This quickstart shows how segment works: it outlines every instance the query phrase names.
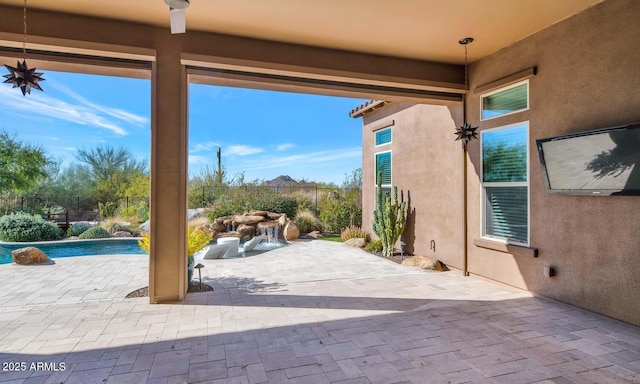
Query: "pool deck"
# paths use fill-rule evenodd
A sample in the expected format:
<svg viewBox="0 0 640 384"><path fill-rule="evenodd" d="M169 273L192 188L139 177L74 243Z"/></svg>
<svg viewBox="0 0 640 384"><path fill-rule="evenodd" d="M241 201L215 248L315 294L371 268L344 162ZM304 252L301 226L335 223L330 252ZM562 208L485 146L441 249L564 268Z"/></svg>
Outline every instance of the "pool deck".
<svg viewBox="0 0 640 384"><path fill-rule="evenodd" d="M126 294L147 284L147 255L58 258L55 265L34 266L0 265L0 360L2 364L0 383L293 383L557 383L640 383L640 328L580 309L452 271L443 273L415 270L337 243L321 241L299 241L292 245L244 259L204 260L203 281L214 287L214 292L188 294L184 304L150 305L147 298L123 299ZM24 361L26 370L7 371Z"/></svg>

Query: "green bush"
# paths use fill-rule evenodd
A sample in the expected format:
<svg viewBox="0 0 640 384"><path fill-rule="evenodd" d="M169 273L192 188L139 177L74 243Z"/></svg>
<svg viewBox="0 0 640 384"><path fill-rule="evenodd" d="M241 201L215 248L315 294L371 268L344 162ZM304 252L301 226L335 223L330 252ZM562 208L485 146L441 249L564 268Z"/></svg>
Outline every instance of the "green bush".
<svg viewBox="0 0 640 384"><path fill-rule="evenodd" d="M293 221L298 227L301 233L308 233L314 231L322 231L323 227L322 223L316 216L312 210L306 209L298 210L298 211Z"/></svg>
<svg viewBox="0 0 640 384"><path fill-rule="evenodd" d="M376 239L366 244L365 249L365 251L378 253L382 251L383 249L382 241L380 239Z"/></svg>
<svg viewBox="0 0 640 384"><path fill-rule="evenodd" d="M78 237L81 239L90 239L105 238L109 238L110 236L109 232L103 228L98 226L95 226L90 228L84 232Z"/></svg>
<svg viewBox="0 0 640 384"><path fill-rule="evenodd" d="M10 242L30 242L41 241L60 240L62 237L61 232L57 224L46 220L39 216L34 216L27 213L19 212L0 217L0 240Z"/></svg>
<svg viewBox="0 0 640 384"><path fill-rule="evenodd" d="M351 225L360 226L362 219L362 209L355 201L329 196L322 200L320 206L320 218L325 225L325 228L330 231L335 233L339 233L345 228Z"/></svg>
<svg viewBox="0 0 640 384"><path fill-rule="evenodd" d="M295 198L271 194L258 195L247 193L234 193L233 196L220 196L210 205L208 215L211 220L219 217L237 214L241 214L247 211L254 210L261 210L279 213L286 213L288 217L295 217L297 206L297 202Z"/></svg>
<svg viewBox="0 0 640 384"><path fill-rule="evenodd" d="M297 203L296 199L288 196L272 195L268 195L257 196L254 204L251 209L268 211L278 213L285 213L290 218L295 217L297 209Z"/></svg>
<svg viewBox="0 0 640 384"><path fill-rule="evenodd" d="M69 237L74 236L78 236L85 232L87 230L92 227L92 226L86 223L76 223L71 226L67 229L66 236Z"/></svg>

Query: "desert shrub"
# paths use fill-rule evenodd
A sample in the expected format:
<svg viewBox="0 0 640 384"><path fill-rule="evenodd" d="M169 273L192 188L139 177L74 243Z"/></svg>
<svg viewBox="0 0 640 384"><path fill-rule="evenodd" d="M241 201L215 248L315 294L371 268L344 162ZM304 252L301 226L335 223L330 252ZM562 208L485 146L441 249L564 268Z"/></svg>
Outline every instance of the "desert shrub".
<svg viewBox="0 0 640 384"><path fill-rule="evenodd" d="M105 229L99 226L95 226L90 228L81 234L79 236L80 239L90 239L105 238L109 238L110 236L109 232Z"/></svg>
<svg viewBox="0 0 640 384"><path fill-rule="evenodd" d="M376 239L366 244L365 249L365 251L378 253L382 251L383 247L382 243L380 239Z"/></svg>
<svg viewBox="0 0 640 384"><path fill-rule="evenodd" d="M352 238L362 238L366 240L367 241L369 241L369 234L360 227L358 226L347 226L341 233L341 238L343 242L348 240Z"/></svg>
<svg viewBox="0 0 640 384"><path fill-rule="evenodd" d="M335 233L339 233L345 228L351 225L360 226L362 219L362 208L354 201L337 197L328 196L322 200L319 207L320 213L320 218L325 225L325 228L330 231Z"/></svg>
<svg viewBox="0 0 640 384"><path fill-rule="evenodd" d="M105 219L99 223L99 226L106 230L110 235L114 234L116 232L121 231L125 231L130 233L134 233L137 231L131 227L130 223L127 223L124 218L117 216L112 216Z"/></svg>
<svg viewBox="0 0 640 384"><path fill-rule="evenodd" d="M118 208L118 205L114 202L107 202L103 204L102 202L98 202L98 206L100 217L100 218L104 220L104 219L115 216Z"/></svg>
<svg viewBox="0 0 640 384"><path fill-rule="evenodd" d="M21 212L17 212L4 216L0 218L0 240L10 242L30 242L39 241L60 240L62 237L60 229L55 223L47 221L40 216L36 216Z"/></svg>
<svg viewBox="0 0 640 384"><path fill-rule="evenodd" d="M297 208L297 203L296 199L288 196L272 195L268 194L257 197L251 209L261 210L279 213L285 213L289 218L295 217Z"/></svg>
<svg viewBox="0 0 640 384"><path fill-rule="evenodd" d="M322 223L316 216L314 212L308 209L304 209L302 210L298 210L296 215L293 221L298 227L301 233L308 233L314 231L322 231L323 227Z"/></svg>
<svg viewBox="0 0 640 384"><path fill-rule="evenodd" d="M310 199L304 196L297 194L293 194L291 197L295 199L297 203L297 212L299 212L303 210L308 210L312 212L317 217L319 213L316 206L313 203Z"/></svg>
<svg viewBox="0 0 640 384"><path fill-rule="evenodd" d="M74 236L78 236L93 226L87 223L76 223L71 226L67 229L66 236L69 237Z"/></svg>

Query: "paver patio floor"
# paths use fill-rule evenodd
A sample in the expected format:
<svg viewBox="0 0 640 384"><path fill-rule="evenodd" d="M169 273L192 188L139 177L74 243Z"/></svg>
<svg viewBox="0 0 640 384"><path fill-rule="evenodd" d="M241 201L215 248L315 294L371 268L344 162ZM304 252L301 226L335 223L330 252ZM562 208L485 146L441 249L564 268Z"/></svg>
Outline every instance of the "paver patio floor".
<svg viewBox="0 0 640 384"><path fill-rule="evenodd" d="M188 294L184 304L150 305L147 298L124 299L125 294L147 284L147 259L146 255L81 257L57 259L55 265L30 267L13 265L0 265L0 339L1 383L290 383L640 383L640 328L577 308L472 277L462 277L460 272L426 272L404 267L365 252L326 241L300 241L291 246L243 259L203 261L203 281L214 287L214 292Z"/></svg>

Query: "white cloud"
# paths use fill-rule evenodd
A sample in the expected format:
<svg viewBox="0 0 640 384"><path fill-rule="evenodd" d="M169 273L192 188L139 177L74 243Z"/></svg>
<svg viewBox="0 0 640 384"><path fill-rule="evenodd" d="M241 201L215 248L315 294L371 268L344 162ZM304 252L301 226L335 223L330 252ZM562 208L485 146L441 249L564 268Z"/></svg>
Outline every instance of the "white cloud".
<svg viewBox="0 0 640 384"><path fill-rule="evenodd" d="M194 155L189 155L188 158L188 164L191 165L200 165L207 164L211 162L210 158L206 156Z"/></svg>
<svg viewBox="0 0 640 384"><path fill-rule="evenodd" d="M277 146L276 149L278 151L282 151L296 147L295 146L295 144L291 143L285 143Z"/></svg>
<svg viewBox="0 0 640 384"><path fill-rule="evenodd" d="M217 149L217 147L220 147L220 144L216 142L206 142L202 143L196 143L192 148L189 153L196 153L206 151L210 151L214 149Z"/></svg>
<svg viewBox="0 0 640 384"><path fill-rule="evenodd" d="M245 156L260 153L264 151L262 148L248 146L246 145L232 145L227 148L223 148L223 155L226 149L226 154L231 156L235 155L240 156Z"/></svg>
<svg viewBox="0 0 640 384"><path fill-rule="evenodd" d="M265 156L258 162L253 162L242 167L247 170L259 170L277 168L294 167L299 167L303 165L312 165L316 166L323 163L334 163L338 161L343 161L347 159L352 159L361 158L362 154L360 147L351 147L332 150L322 151L285 156Z"/></svg>
<svg viewBox="0 0 640 384"><path fill-rule="evenodd" d="M56 82L52 81L51 86L59 90L79 103L73 103L60 100L39 92L35 91L27 97L23 97L18 91L9 87L0 87L0 107L5 106L8 111L16 113L28 113L31 118L42 117L70 122L81 125L105 129L118 136L124 136L129 135L124 126L129 125L146 126L150 120L146 117L140 116L126 111L96 104L89 101Z"/></svg>

